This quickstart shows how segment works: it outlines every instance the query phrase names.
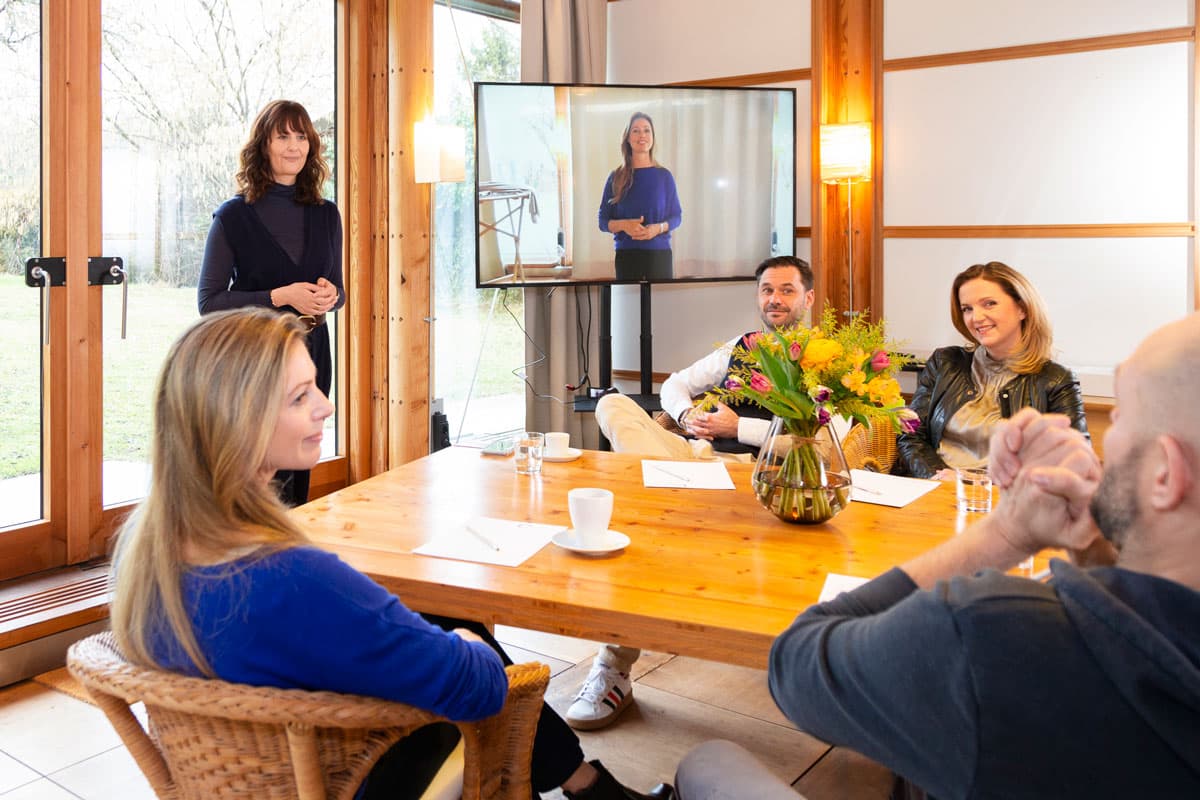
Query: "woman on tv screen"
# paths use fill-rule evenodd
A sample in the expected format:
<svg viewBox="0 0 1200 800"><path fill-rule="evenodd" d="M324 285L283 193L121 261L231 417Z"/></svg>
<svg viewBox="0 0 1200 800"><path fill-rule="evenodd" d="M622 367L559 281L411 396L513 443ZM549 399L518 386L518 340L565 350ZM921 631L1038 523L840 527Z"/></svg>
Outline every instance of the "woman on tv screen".
<svg viewBox="0 0 1200 800"><path fill-rule="evenodd" d="M598 216L600 229L614 235L616 281L671 280L673 276L671 232L680 225L682 213L674 179L670 171L654 160L654 129L652 119L645 113L634 112L621 139L623 163L610 174L606 182Z"/></svg>

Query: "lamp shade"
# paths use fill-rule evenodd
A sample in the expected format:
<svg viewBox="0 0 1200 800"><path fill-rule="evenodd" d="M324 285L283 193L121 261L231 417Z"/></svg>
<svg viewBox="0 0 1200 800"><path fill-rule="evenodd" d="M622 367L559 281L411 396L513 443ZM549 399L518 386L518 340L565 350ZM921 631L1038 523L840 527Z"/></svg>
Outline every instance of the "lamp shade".
<svg viewBox="0 0 1200 800"><path fill-rule="evenodd" d="M820 170L822 182L831 183L849 180L870 180L871 172L871 124L866 122L826 124L820 126Z"/></svg>
<svg viewBox="0 0 1200 800"><path fill-rule="evenodd" d="M414 179L416 183L459 182L465 180L465 131L457 126L442 125L430 120L414 123Z"/></svg>

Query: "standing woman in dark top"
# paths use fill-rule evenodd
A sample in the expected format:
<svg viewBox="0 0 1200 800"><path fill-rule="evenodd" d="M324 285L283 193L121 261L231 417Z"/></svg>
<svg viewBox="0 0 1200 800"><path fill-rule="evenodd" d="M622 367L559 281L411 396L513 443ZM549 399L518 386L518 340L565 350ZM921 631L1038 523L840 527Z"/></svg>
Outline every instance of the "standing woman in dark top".
<svg viewBox="0 0 1200 800"><path fill-rule="evenodd" d="M328 396L332 381L332 361L326 314L341 308L345 301L342 273L342 223L336 205L322 197L322 187L330 171L323 156L320 138L302 104L280 99L266 105L255 119L248 140L240 152L240 166L236 176L237 195L214 211L197 290L200 314L246 306L266 306L297 315L309 330L305 344L317 370L316 386ZM283 501L290 506L307 502L310 472L306 471L281 471L275 476Z"/></svg>
<svg viewBox="0 0 1200 800"><path fill-rule="evenodd" d="M674 179L670 171L658 164L653 155L654 141L653 123L648 115L638 111L632 115L621 139L623 164L611 173L605 185L598 216L600 230L614 235L616 280L670 280L673 276L671 232L680 225L682 213Z"/></svg>

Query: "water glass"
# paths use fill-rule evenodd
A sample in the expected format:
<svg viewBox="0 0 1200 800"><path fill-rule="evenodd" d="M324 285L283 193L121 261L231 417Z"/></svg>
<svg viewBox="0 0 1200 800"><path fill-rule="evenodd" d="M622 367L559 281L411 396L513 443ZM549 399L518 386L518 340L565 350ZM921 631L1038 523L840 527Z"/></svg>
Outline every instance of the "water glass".
<svg viewBox="0 0 1200 800"><path fill-rule="evenodd" d="M992 508L992 484L986 468L957 468L956 473L956 496L959 511L978 513L989 513Z"/></svg>
<svg viewBox="0 0 1200 800"><path fill-rule="evenodd" d="M544 442L544 434L539 432L523 432L516 437L515 448L515 468L517 473L526 474L535 474L540 473L542 466Z"/></svg>

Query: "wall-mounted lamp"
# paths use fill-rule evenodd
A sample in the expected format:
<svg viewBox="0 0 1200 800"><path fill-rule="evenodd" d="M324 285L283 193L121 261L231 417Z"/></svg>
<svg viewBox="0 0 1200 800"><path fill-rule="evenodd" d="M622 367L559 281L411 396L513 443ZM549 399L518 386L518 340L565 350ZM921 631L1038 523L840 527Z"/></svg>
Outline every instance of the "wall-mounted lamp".
<svg viewBox="0 0 1200 800"><path fill-rule="evenodd" d="M871 124L866 122L821 125L819 137L820 171L821 180L825 183L845 183L847 188L847 233L848 309L844 314L848 317L855 316L853 292L853 256L852 184L856 181L869 181L871 177Z"/></svg>
<svg viewBox="0 0 1200 800"><path fill-rule="evenodd" d="M416 183L459 182L465 180L465 131L458 126L441 125L431 120L414 123L413 151L414 155L414 179Z"/></svg>

